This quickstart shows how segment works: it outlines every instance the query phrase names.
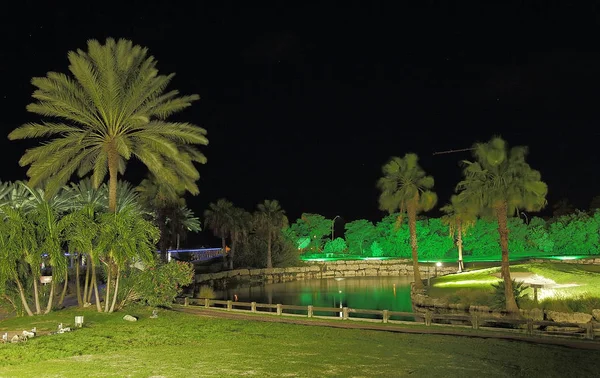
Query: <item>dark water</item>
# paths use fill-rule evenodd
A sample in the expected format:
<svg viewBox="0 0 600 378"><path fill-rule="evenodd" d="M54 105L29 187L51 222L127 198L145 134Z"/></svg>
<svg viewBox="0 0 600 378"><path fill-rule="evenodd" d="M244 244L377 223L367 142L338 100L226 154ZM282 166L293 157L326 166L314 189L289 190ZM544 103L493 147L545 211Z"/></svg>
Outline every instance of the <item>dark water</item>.
<svg viewBox="0 0 600 378"><path fill-rule="evenodd" d="M411 279L407 277L383 277L361 277L329 278L304 280L282 283L276 283L250 287L233 287L223 291L216 291L217 299L234 300L237 294L237 301L244 302L255 302L259 303L325 307L384 310L407 312L412 312L412 308L410 296L410 285ZM354 317L376 318L376 315L350 314ZM339 316L339 313L325 313L315 311L315 315L332 315ZM297 310L296 313L306 313Z"/></svg>

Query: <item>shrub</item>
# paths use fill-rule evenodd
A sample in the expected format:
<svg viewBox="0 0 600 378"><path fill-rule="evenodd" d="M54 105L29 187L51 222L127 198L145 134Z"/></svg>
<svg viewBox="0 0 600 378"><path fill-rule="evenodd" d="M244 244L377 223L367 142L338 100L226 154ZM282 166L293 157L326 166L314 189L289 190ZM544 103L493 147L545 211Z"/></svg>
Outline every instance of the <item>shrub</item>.
<svg viewBox="0 0 600 378"><path fill-rule="evenodd" d="M197 297L199 298L203 298L214 299L216 296L214 289L212 287L205 285L200 285Z"/></svg>
<svg viewBox="0 0 600 378"><path fill-rule="evenodd" d="M505 290L505 286L504 279L496 284L492 284L493 290L494 288L492 299L492 307L496 309L505 309L506 301ZM513 291L516 302L519 307L525 294L524 292L526 289L523 282L519 281L518 282L513 279L512 282Z"/></svg>
<svg viewBox="0 0 600 378"><path fill-rule="evenodd" d="M154 267L150 267L143 271L133 268L128 272L123 275L119 291L120 308L135 301L154 307L170 307L177 295L182 291L183 287L192 283L194 279L194 272L193 265L186 262L174 261L164 264L160 264Z"/></svg>

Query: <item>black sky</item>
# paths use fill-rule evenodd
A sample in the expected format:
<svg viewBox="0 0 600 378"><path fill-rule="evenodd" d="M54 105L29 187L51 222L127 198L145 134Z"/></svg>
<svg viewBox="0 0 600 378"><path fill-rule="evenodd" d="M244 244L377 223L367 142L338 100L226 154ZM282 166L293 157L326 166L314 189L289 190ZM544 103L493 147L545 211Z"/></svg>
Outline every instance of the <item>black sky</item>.
<svg viewBox="0 0 600 378"><path fill-rule="evenodd" d="M87 39L127 38L150 49L162 73L178 73L171 86L185 93L199 93L202 99L177 117L206 127L211 145L203 149L209 162L201 167L200 196L188 198L189 206L200 215L209 203L223 197L251 211L264 199L277 198L293 220L303 212L313 212L350 221L359 218L379 220L376 183L382 165L390 157L416 152L427 172L435 177L441 204L447 201L460 177L459 161L470 157L469 153L432 156L435 151L470 147L475 141L485 141L497 133L510 143L530 146L529 164L540 171L549 188L549 205L565 197L580 208L586 208L593 196L600 194L598 175L600 80L600 14L598 2L539 1L492 4L488 2L460 2L460 7L436 1L414 1L415 7L394 2L322 2L318 5L283 1L264 7L251 2L175 2L65 3L24 1L14 12L4 12L0 24L3 40L0 52L0 107L5 135L24 122L39 119L25 111L33 90L30 79L50 71L67 72L67 51L86 47ZM25 170L16 163L30 142L12 142L0 137L3 160L2 180L25 179ZM136 184L145 173L138 164L131 164L125 177Z"/></svg>

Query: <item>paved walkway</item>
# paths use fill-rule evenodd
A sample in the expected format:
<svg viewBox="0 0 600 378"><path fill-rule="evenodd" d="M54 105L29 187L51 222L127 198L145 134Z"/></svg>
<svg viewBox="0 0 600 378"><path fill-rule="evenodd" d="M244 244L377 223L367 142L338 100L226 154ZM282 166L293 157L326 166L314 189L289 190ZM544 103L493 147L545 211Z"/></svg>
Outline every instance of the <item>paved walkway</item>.
<svg viewBox="0 0 600 378"><path fill-rule="evenodd" d="M600 342L588 340L577 340L558 337L546 336L535 337L519 334L502 333L498 331L479 332L475 331L465 331L447 326L438 326L418 328L408 327L397 324L381 324L366 322L345 321L299 318L284 316L253 314L247 314L240 312L230 312L222 310L208 309L197 306L188 306L176 305L173 310L204 317L219 318L238 320L247 320L278 323L295 324L309 326L321 326L337 328L372 330L400 333L419 334L426 334L497 339L526 342L538 344L554 345L580 349L600 350Z"/></svg>

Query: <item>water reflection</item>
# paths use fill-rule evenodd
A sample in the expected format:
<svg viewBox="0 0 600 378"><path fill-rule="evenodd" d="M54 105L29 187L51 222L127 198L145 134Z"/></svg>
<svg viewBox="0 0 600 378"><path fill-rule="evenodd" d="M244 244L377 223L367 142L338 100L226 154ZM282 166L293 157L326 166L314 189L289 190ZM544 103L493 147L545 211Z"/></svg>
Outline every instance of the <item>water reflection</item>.
<svg viewBox="0 0 600 378"><path fill-rule="evenodd" d="M411 279L407 277L347 277L345 278L327 278L269 284L247 287L233 287L216 293L219 299L234 300L234 296L237 295L237 300L243 302L252 302L274 304L283 304L322 307L330 307L341 308L346 307L358 309L368 309L412 312L412 307L410 297L410 285ZM316 315L326 315L315 310ZM336 313L335 316L341 316L341 313Z"/></svg>

